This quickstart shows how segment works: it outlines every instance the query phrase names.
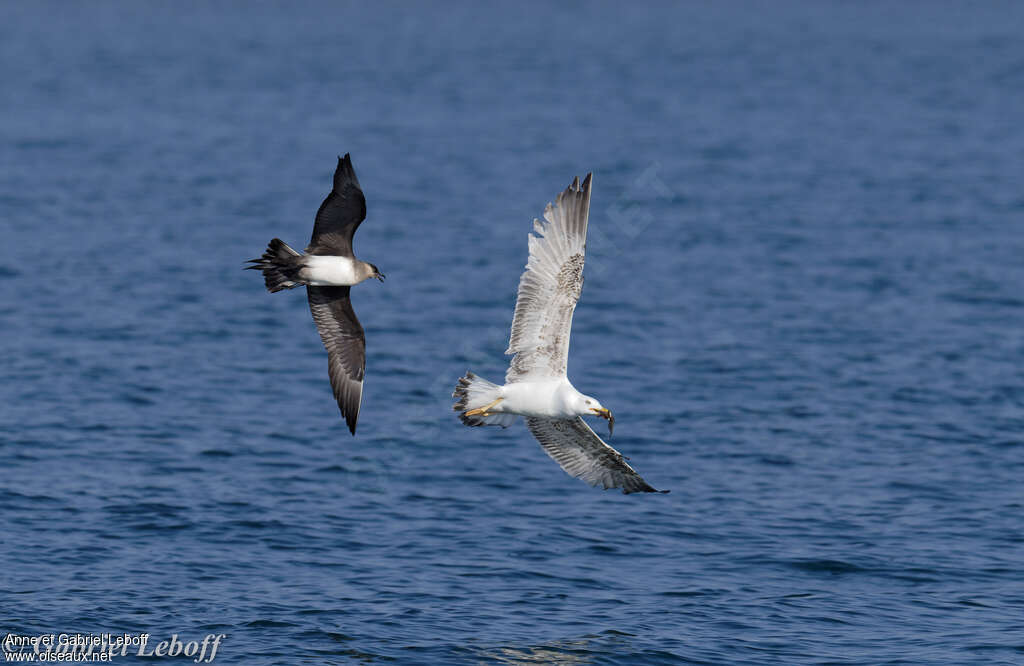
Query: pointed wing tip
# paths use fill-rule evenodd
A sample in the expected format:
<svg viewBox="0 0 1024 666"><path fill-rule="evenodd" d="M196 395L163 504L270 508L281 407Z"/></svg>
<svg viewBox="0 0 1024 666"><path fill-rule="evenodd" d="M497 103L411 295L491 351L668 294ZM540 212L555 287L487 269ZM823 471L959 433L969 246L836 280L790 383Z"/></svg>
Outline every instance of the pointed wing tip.
<svg viewBox="0 0 1024 666"><path fill-rule="evenodd" d="M623 494L638 494L642 493L647 494L667 494L671 492L670 490L659 490L654 488L645 482L643 486L636 488L630 488L622 487L621 490Z"/></svg>
<svg viewBox="0 0 1024 666"><path fill-rule="evenodd" d="M355 437L358 417L358 409L354 414L346 411L340 401L339 401L338 405L344 419L346 425L352 436Z"/></svg>
<svg viewBox="0 0 1024 666"><path fill-rule="evenodd" d="M345 153L344 156L339 156L336 171L336 175L344 174L348 175L350 173L354 174L350 153Z"/></svg>
<svg viewBox="0 0 1024 666"><path fill-rule="evenodd" d="M335 396L340 410L346 425L352 436L356 436L357 423L361 409L362 393L362 381L359 379L359 393L354 405L350 395L347 396L343 403L343 399Z"/></svg>
<svg viewBox="0 0 1024 666"><path fill-rule="evenodd" d="M588 172L581 185L580 181L578 176L574 176L573 180L568 187L557 195L555 202L556 205L561 205L564 200L573 195L579 194L583 194L585 198L589 199L591 181L592 179L592 172ZM552 208L552 204L550 202L544 212L547 213L547 209Z"/></svg>
<svg viewBox="0 0 1024 666"><path fill-rule="evenodd" d="M343 156L338 156L338 161L333 180L333 190L340 195L344 193L345 187L351 184L362 191L355 173L350 154L346 152Z"/></svg>
<svg viewBox="0 0 1024 666"><path fill-rule="evenodd" d="M565 192L562 193L562 196L578 193L582 193L585 197L589 197L591 186L593 172L588 172L581 184L578 176L576 176Z"/></svg>
<svg viewBox="0 0 1024 666"><path fill-rule="evenodd" d="M358 408L354 414L347 410L341 399L337 395L335 396L339 410L347 428L353 436L355 436L358 417Z"/></svg>

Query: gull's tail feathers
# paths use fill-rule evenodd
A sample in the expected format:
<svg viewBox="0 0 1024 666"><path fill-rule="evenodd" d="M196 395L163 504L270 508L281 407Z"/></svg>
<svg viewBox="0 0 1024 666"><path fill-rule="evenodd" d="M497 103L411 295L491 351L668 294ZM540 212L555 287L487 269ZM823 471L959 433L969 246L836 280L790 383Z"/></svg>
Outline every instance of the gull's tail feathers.
<svg viewBox="0 0 1024 666"><path fill-rule="evenodd" d="M257 269L263 271L266 287L271 293L286 289L291 289L306 284L301 279L298 274L302 267L302 254L296 251L278 238L274 238L268 245L267 249L260 258L247 261L252 265L246 266L247 269Z"/></svg>
<svg viewBox="0 0 1024 666"><path fill-rule="evenodd" d="M454 411L459 412L459 418L466 426L481 426L494 425L506 428L514 422L518 415L503 413L489 413L477 411L501 399L501 386L495 384L467 371L466 375L459 379L452 397L457 399L453 407ZM478 413L466 414L474 411Z"/></svg>

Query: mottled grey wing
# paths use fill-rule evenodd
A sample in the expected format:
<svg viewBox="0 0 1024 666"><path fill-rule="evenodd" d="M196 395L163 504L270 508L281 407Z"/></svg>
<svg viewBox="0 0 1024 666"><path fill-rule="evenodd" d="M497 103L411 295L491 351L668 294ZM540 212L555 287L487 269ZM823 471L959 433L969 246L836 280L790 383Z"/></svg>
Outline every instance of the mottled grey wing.
<svg viewBox="0 0 1024 666"><path fill-rule="evenodd" d="M588 173L581 187L578 178L545 209L544 222L534 220L534 233L529 235L529 259L520 281L509 346L505 354L515 354L506 375L507 383L565 376L566 372L573 313L582 288L592 175Z"/></svg>
<svg viewBox="0 0 1024 666"><path fill-rule="evenodd" d="M661 492L652 487L628 464L620 453L608 445L579 417L568 419L549 419L529 416L526 420L527 426L549 456L553 459L570 475L583 480L594 486L600 486L605 489L620 488L626 494L637 492Z"/></svg>
<svg viewBox="0 0 1024 666"><path fill-rule="evenodd" d="M366 216L366 206L365 199L351 163L350 155L346 154L343 158L339 158L333 182L333 188L321 205L317 213L312 238L305 252L316 255L330 255L353 256L352 241L354 233Z"/></svg>
<svg viewBox="0 0 1024 666"><path fill-rule="evenodd" d="M323 343L327 350L329 375L335 398L350 430L354 436L361 403L365 364L365 339L363 329L352 308L350 298L350 287L324 287L308 286L307 290L310 309Z"/></svg>

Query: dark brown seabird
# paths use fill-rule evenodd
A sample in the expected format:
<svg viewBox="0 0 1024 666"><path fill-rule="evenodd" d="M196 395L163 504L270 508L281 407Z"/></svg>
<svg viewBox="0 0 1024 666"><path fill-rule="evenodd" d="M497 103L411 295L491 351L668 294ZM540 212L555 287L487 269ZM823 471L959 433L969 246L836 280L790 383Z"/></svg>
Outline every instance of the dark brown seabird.
<svg viewBox="0 0 1024 666"><path fill-rule="evenodd" d="M333 187L317 212L311 240L304 253L299 253L277 238L272 239L261 258L249 260L247 268L262 270L268 291L274 292L306 285L310 310L328 354L328 371L335 398L350 430L354 436L361 403L365 364L365 338L364 331L351 305L350 287L374 276L383 282L384 277L375 265L356 259L352 247L353 235L366 216L365 198L355 174L349 153L339 160L333 180Z"/></svg>

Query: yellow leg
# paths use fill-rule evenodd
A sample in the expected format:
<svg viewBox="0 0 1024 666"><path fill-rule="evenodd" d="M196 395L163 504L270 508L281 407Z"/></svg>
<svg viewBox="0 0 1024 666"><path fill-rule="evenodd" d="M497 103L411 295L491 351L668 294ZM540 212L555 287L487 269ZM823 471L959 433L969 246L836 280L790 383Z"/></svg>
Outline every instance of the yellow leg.
<svg viewBox="0 0 1024 666"><path fill-rule="evenodd" d="M485 417L489 415L487 411L488 410L501 402L505 399L500 397L494 401L483 407L470 410L465 412L466 416L480 415Z"/></svg>

